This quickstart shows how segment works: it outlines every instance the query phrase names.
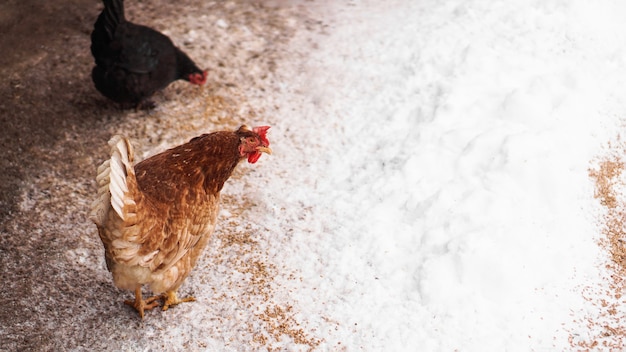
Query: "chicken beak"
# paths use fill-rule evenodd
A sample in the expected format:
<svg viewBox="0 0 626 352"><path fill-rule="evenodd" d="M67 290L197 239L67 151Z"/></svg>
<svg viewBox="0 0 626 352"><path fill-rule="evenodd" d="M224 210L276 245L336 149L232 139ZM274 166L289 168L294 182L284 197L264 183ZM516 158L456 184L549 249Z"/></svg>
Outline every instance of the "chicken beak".
<svg viewBox="0 0 626 352"><path fill-rule="evenodd" d="M272 155L272 150L268 147L260 146L255 149L259 152L263 152L269 154L267 155Z"/></svg>

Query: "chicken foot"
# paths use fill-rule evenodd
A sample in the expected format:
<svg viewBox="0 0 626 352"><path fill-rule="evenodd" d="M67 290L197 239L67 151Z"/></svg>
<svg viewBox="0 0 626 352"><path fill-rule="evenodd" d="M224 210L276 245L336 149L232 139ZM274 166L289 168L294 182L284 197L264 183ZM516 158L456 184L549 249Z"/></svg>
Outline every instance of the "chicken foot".
<svg viewBox="0 0 626 352"><path fill-rule="evenodd" d="M167 291L162 295L162 300L163 298L164 302L162 310L164 311L168 310L169 307L175 305L185 302L191 302L196 300L194 296L193 298L192 296L180 299L177 296L177 295L176 291Z"/></svg>
<svg viewBox="0 0 626 352"><path fill-rule="evenodd" d="M150 310L159 305L157 300L162 297L158 296L154 296L144 300L142 298L141 286L137 286L135 290L135 300L125 300L124 303L133 307L139 314L142 320L144 317L144 310Z"/></svg>

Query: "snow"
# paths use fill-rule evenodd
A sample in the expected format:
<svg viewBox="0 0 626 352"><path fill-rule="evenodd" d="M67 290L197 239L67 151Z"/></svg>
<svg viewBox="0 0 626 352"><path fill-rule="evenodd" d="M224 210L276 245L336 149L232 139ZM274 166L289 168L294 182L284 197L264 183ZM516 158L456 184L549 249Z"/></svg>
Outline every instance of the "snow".
<svg viewBox="0 0 626 352"><path fill-rule="evenodd" d="M310 33L301 34L293 43L294 56L279 65L286 74L280 92L271 98L280 107L270 133L275 153L262 173L270 178L258 195L259 206L246 213L252 223L263 223L269 233L268 246L275 247L275 261L295 270L302 279L295 284L287 283L294 308L305 316L309 327L322 338L321 351L346 346L347 350L493 351L570 350L569 334L584 334L585 327L573 323L589 308L581 293L584 286L601 280L601 264L605 257L598 245L597 204L587 170L615 133L623 110L625 25L621 19L626 7L616 1L585 2L581 1L447 1L358 1L309 5L329 27L316 38L317 50L302 50Z"/></svg>

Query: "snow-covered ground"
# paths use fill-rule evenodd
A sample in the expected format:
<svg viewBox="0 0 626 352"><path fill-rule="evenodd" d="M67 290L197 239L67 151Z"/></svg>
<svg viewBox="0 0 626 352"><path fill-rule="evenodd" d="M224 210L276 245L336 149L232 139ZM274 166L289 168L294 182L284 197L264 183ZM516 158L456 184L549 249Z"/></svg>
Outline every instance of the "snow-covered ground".
<svg viewBox="0 0 626 352"><path fill-rule="evenodd" d="M398 1L360 1L309 5L327 25L326 34L315 37L317 49L297 50L312 34L302 34L293 42L294 57L278 64L286 73L281 91L271 97L280 108L271 129L275 152L260 178L272 175L258 195L258 206L247 213L251 222L263 224L271 237L275 261L295 270L302 280L284 284L295 307L321 342L320 350L333 350L343 345L348 350L491 351L572 350L569 340L585 340L596 334L578 321L593 307L582 295L583 288L600 284L605 256L597 244L600 209L587 171L610 139L616 136L624 110L625 75L626 6L617 1Z"/></svg>

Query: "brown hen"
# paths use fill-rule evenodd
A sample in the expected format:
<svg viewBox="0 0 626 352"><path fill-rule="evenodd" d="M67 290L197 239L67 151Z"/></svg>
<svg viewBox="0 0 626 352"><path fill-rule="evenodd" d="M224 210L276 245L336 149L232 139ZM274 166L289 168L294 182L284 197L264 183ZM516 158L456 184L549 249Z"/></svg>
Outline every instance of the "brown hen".
<svg viewBox="0 0 626 352"><path fill-rule="evenodd" d="M91 218L97 226L104 247L107 267L112 274L115 285L121 289L134 290L136 300L124 301L135 308L143 319L144 311L158 306L158 299L163 299L163 311L178 303L196 300L192 297L178 299L176 292L191 271L215 228L221 189L239 162L246 157L249 163L255 163L263 152L271 154L266 133L269 127L265 126L251 129L244 126L233 132L216 132L196 137L187 143L153 156L133 166L133 148L125 137L115 136L110 141L111 157L98 168L97 182L99 187L98 196L92 207ZM142 285L148 285L157 296L142 300Z"/></svg>

